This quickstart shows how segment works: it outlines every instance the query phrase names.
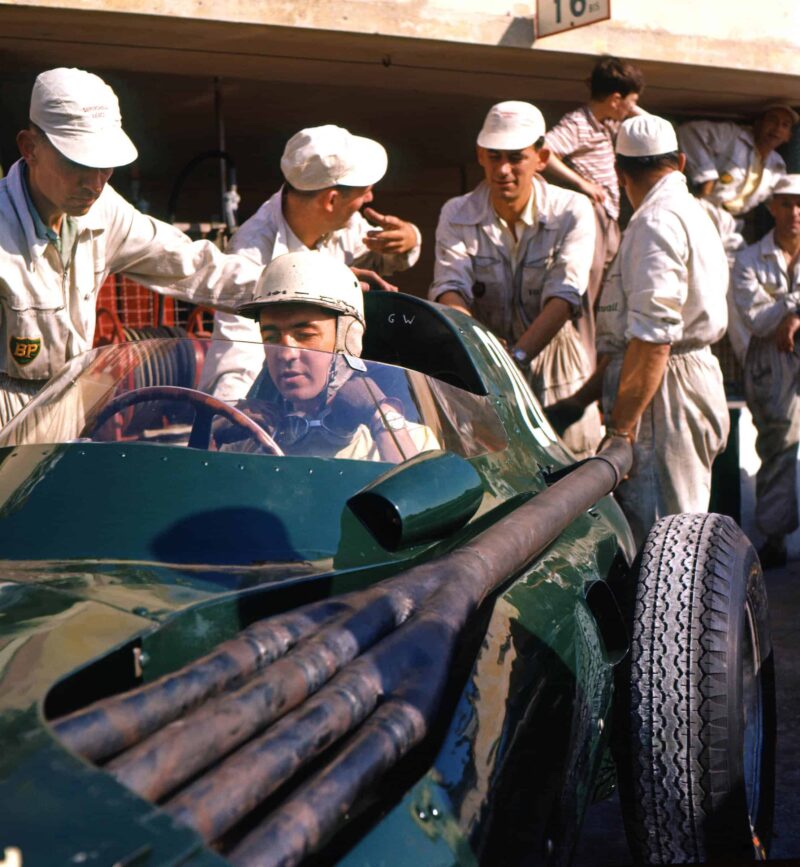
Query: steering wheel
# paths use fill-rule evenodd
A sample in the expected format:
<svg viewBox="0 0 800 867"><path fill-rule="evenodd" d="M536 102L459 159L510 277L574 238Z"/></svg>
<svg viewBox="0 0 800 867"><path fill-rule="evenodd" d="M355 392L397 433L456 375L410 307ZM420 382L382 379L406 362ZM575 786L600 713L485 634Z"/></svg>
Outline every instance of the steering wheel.
<svg viewBox="0 0 800 867"><path fill-rule="evenodd" d="M92 425L91 430L96 430L117 413L131 406L151 401L160 400L188 403L194 407L196 416L188 444L189 448L208 449L211 441L212 420L215 415L221 415L233 424L241 428L269 453L278 456L284 456L284 452L267 431L242 411L217 398L196 389L174 386L148 386L129 391L111 400L100 412Z"/></svg>

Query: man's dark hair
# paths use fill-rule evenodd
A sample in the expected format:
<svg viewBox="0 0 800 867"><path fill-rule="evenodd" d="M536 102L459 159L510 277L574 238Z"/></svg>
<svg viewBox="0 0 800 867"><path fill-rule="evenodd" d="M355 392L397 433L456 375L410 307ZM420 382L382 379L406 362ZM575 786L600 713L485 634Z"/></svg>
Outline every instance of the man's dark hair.
<svg viewBox="0 0 800 867"><path fill-rule="evenodd" d="M346 185L335 185L331 187L315 190L300 190L294 187L284 177L284 189L292 194L302 198L312 198L327 189L333 189L344 195L356 195L362 190L366 190L366 187L357 187Z"/></svg>
<svg viewBox="0 0 800 867"><path fill-rule="evenodd" d="M680 169L680 151L673 151L664 154L635 157L616 154L616 160L617 168L629 175L635 181L651 171L665 168Z"/></svg>
<svg viewBox="0 0 800 867"><path fill-rule="evenodd" d="M603 99L615 93L619 93L623 98L632 93L641 94L644 88L644 78L640 69L632 64L609 55L604 55L597 61L590 78L590 90L592 99Z"/></svg>

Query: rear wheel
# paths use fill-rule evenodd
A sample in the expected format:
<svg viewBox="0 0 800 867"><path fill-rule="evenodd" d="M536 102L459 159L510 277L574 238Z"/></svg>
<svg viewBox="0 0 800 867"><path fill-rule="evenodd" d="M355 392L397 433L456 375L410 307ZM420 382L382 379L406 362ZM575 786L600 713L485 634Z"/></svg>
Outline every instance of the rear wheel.
<svg viewBox="0 0 800 867"><path fill-rule="evenodd" d="M631 654L623 676L620 753L620 792L628 839L636 863L659 864L764 858L770 841L774 796L774 671L768 624L767 600L761 569L753 547L732 519L714 514L673 515L659 521L650 532L642 553L632 617Z"/></svg>

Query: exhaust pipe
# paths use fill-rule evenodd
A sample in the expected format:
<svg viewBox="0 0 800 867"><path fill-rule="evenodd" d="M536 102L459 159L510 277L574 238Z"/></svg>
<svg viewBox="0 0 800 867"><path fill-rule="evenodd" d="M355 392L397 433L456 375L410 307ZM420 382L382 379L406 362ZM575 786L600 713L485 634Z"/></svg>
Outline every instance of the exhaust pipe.
<svg viewBox="0 0 800 867"><path fill-rule="evenodd" d="M427 735L435 717L465 624L486 599L518 574L580 515L616 487L630 468L633 453L627 441L617 438L595 457L580 463L547 488L463 546L368 589L309 606L256 624L206 657L146 687L102 701L55 723L56 733L74 749L90 758L120 753L106 766L121 782L162 805L173 817L195 828L207 842L217 841L309 762L349 735L339 752L241 840L225 855L236 865L293 865L320 848L342 825L357 799Z"/></svg>

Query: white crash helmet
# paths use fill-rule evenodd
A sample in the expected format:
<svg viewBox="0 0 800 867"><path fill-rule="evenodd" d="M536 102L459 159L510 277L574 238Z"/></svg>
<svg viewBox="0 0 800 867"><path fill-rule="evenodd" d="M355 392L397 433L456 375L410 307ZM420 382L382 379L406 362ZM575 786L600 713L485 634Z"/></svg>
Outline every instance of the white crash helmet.
<svg viewBox="0 0 800 867"><path fill-rule="evenodd" d="M334 351L357 356L361 355L365 323L363 293L358 279L344 263L325 253L307 250L285 254L273 259L261 274L251 301L240 306L237 311L241 315L258 320L261 309L268 305L294 303L315 305L337 313L336 341Z"/></svg>

